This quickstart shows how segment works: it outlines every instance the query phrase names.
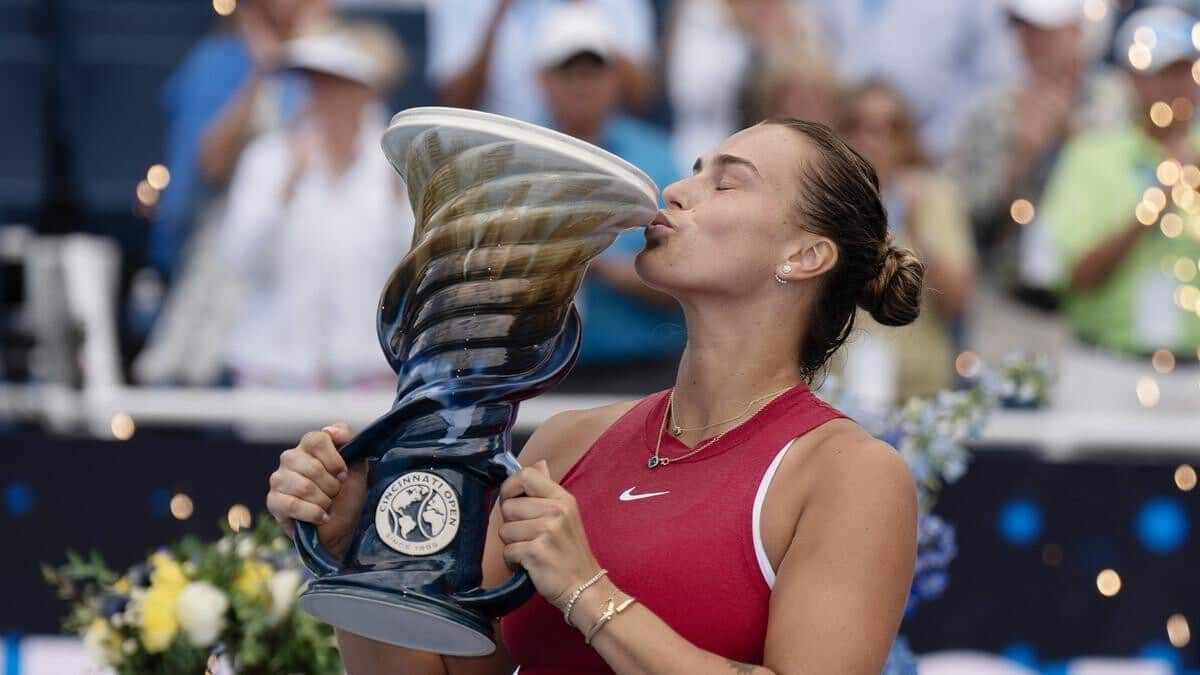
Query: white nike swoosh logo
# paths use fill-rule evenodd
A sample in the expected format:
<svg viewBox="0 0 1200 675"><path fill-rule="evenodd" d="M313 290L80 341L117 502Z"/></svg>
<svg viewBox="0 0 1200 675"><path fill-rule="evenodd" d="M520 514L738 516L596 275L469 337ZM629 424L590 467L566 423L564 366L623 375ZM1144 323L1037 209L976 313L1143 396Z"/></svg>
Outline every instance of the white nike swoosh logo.
<svg viewBox="0 0 1200 675"><path fill-rule="evenodd" d="M632 501L669 494L669 491L647 493L634 495L633 492L637 487L631 487L622 493L619 497L619 501Z"/></svg>

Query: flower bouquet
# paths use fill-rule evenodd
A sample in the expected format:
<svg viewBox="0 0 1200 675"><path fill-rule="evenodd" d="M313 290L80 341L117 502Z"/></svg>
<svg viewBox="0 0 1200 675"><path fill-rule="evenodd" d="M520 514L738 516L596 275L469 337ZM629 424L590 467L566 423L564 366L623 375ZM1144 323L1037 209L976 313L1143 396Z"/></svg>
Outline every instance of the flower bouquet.
<svg viewBox="0 0 1200 675"><path fill-rule="evenodd" d="M221 540L207 544L191 537L149 556L148 560L120 574L110 569L96 553L87 558L71 553L65 566L44 566L44 575L72 605L64 627L82 636L86 648L98 663L112 668L118 675L204 675L230 670L240 675L335 675L343 672L331 629L294 607L304 579L289 542L273 519L262 517L254 528L237 532L227 528Z"/></svg>

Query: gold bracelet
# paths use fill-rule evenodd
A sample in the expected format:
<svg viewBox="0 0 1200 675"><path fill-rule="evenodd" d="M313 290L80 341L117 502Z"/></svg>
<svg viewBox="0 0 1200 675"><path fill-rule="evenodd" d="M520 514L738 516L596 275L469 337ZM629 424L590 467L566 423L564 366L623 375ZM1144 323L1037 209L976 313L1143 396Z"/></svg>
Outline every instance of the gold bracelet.
<svg viewBox="0 0 1200 675"><path fill-rule="evenodd" d="M585 644L590 645L596 634L610 621L618 614L622 612L636 601L632 596L628 597L619 605L614 606L614 596L610 596L605 604L605 608L603 612L590 629L585 639Z"/></svg>
<svg viewBox="0 0 1200 675"><path fill-rule="evenodd" d="M607 574L607 570L602 568L592 577L578 586L571 596L564 610L564 621L570 626L570 614L575 604L583 592L592 585L599 581L603 576Z"/></svg>

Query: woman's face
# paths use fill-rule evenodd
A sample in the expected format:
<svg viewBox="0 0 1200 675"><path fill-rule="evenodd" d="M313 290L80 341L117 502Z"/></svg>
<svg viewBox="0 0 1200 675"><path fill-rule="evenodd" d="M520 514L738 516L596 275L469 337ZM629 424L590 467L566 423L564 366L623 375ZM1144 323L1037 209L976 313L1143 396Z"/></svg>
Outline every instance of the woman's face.
<svg viewBox="0 0 1200 675"><path fill-rule="evenodd" d="M800 167L811 148L797 132L778 125L759 125L735 134L696 162L693 175L668 186L662 194L667 207L646 230L646 247L636 260L637 273L648 285L680 297L692 294L742 298L774 283L773 274L810 234L790 222L795 201Z"/></svg>
<svg viewBox="0 0 1200 675"><path fill-rule="evenodd" d="M845 135L849 144L867 159L882 176L888 174L902 161L901 136L902 112L901 103L883 91L869 90L855 100L847 112Z"/></svg>

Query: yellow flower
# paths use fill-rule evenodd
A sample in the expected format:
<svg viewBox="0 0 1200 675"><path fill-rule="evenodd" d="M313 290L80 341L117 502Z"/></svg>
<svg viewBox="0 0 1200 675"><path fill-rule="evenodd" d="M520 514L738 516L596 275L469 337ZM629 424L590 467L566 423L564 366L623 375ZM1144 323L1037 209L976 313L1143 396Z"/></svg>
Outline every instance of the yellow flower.
<svg viewBox="0 0 1200 675"><path fill-rule="evenodd" d="M123 576L114 584L113 589L115 592L123 595L130 595L132 588L132 584L128 576Z"/></svg>
<svg viewBox="0 0 1200 675"><path fill-rule="evenodd" d="M150 559L153 569L151 576L151 584L142 603L142 618L141 635L142 641L149 653L158 653L166 650L174 639L179 627L176 612L178 596L188 581L181 566L167 554L153 554Z"/></svg>
<svg viewBox="0 0 1200 675"><path fill-rule="evenodd" d="M272 567L265 562L247 559L243 561L240 573L234 584L234 589L239 593L250 598L260 598L265 599L269 598L269 591L268 584L274 573Z"/></svg>
<svg viewBox="0 0 1200 675"><path fill-rule="evenodd" d="M97 618L92 621L84 636L84 647L88 654L99 663L108 666L117 666L121 661L120 638L107 621Z"/></svg>

